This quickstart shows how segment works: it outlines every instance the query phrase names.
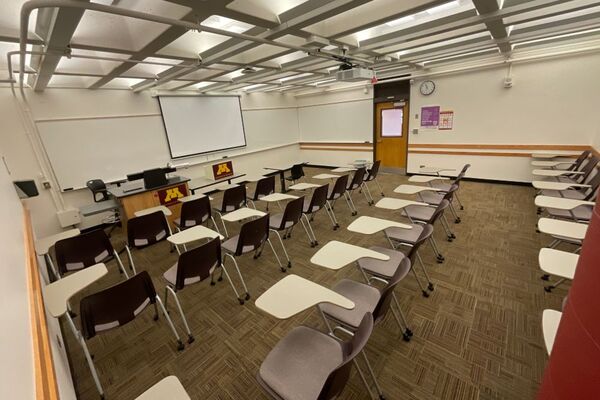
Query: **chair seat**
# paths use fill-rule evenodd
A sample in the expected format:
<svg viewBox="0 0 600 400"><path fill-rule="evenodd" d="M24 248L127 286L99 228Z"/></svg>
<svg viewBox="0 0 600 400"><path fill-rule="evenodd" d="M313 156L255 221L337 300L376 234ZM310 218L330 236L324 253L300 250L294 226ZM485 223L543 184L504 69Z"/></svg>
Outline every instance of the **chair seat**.
<svg viewBox="0 0 600 400"><path fill-rule="evenodd" d="M581 200L585 199L585 194L579 191L575 190L565 190L561 191L555 190L541 190L540 195L552 197L562 197L572 199Z"/></svg>
<svg viewBox="0 0 600 400"><path fill-rule="evenodd" d="M569 220L573 220L573 216L580 221L589 221L592 216L592 206L583 206L575 207L572 211L572 215L569 210L564 210L551 208L547 208L546 211L551 217Z"/></svg>
<svg viewBox="0 0 600 400"><path fill-rule="evenodd" d="M439 193L431 191L422 192L419 200L428 204L435 205L439 205L443 199L444 198L444 194Z"/></svg>
<svg viewBox="0 0 600 400"><path fill-rule="evenodd" d="M167 270L163 275L163 277L171 286L175 287L176 283L178 263L175 263L172 267ZM198 276L199 277L190 277L184 279L184 285L189 285L200 281L202 279ZM213 267L210 272L212 273L215 267Z"/></svg>
<svg viewBox="0 0 600 400"><path fill-rule="evenodd" d="M283 213L279 213L277 214L271 215L269 219L269 227L270 229L279 230L286 229L292 226L293 225L292 221L287 221L284 227L281 227L281 223L283 218Z"/></svg>
<svg viewBox="0 0 600 400"><path fill-rule="evenodd" d="M335 188L334 186L330 186L328 190L327 199L330 201L336 200L342 196L342 193L335 193L332 198L332 195L333 191Z"/></svg>
<svg viewBox="0 0 600 400"><path fill-rule="evenodd" d="M390 259L386 261L378 260L371 258L362 258L358 260L358 265L364 270L373 275L386 279L391 278L396 272L399 267L405 269L404 277L410 271L410 262L403 263L402 261L407 258L406 255L399 251L388 248L373 246L369 249L388 255Z"/></svg>
<svg viewBox="0 0 600 400"><path fill-rule="evenodd" d="M332 289L334 291L349 299L355 303L355 307L350 310L328 303L319 304L319 308L327 315L342 324L357 329L366 312L373 313L381 296L380 291L375 287L349 279L343 279L336 284Z"/></svg>
<svg viewBox="0 0 600 400"><path fill-rule="evenodd" d="M317 399L330 373L334 371L343 361L343 351L341 343L329 336L312 328L300 326L290 331L284 338L280 340L267 356L259 369L259 377L270 389L283 399L288 400L313 400Z"/></svg>
<svg viewBox="0 0 600 400"><path fill-rule="evenodd" d="M384 231L387 236L393 240L411 245L414 245L418 240L423 230L424 225L420 224L409 224L413 229L407 229L396 227L389 228Z"/></svg>
<svg viewBox="0 0 600 400"><path fill-rule="evenodd" d="M318 211L320 209L318 206L314 206L313 205L312 210L309 210L311 199L304 198L303 209L303 213L310 213Z"/></svg>
<svg viewBox="0 0 600 400"><path fill-rule="evenodd" d="M435 208L425 206L409 205L403 209L402 214L404 216L410 217L410 219L427 222L431 219L435 211Z"/></svg>
<svg viewBox="0 0 600 400"><path fill-rule="evenodd" d="M235 235L224 242L222 243L221 247L227 251L233 254L236 252L239 238L239 235ZM242 250L242 254L255 250L254 246L244 246Z"/></svg>
<svg viewBox="0 0 600 400"><path fill-rule="evenodd" d="M450 190L451 186L451 184L445 183L433 183L433 186L446 192Z"/></svg>

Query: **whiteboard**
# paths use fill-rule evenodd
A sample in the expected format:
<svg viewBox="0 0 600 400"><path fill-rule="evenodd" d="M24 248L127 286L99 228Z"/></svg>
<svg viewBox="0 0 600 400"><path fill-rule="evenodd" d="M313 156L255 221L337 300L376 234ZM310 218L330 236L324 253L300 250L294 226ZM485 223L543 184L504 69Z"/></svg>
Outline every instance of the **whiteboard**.
<svg viewBox="0 0 600 400"><path fill-rule="evenodd" d="M357 141L361 142L373 140L373 105L372 98L358 101L350 101L339 103L301 107L298 110L299 125L300 135L303 141L319 141L348 142Z"/></svg>
<svg viewBox="0 0 600 400"><path fill-rule="evenodd" d="M89 179L101 179L107 182L124 179L128 173L133 173L166 165L170 160L167 142L160 115L143 115L145 116L115 117L45 121L38 121L37 125L41 139L61 189L82 188Z"/></svg>
<svg viewBox="0 0 600 400"><path fill-rule="evenodd" d="M178 158L246 146L246 140L239 96L158 96L167 136L170 153L172 158Z"/></svg>
<svg viewBox="0 0 600 400"><path fill-rule="evenodd" d="M298 115L296 107L290 108L259 110L244 110L243 114L245 129L247 133L248 143L246 150L253 150L273 146L298 142L300 139L298 129Z"/></svg>

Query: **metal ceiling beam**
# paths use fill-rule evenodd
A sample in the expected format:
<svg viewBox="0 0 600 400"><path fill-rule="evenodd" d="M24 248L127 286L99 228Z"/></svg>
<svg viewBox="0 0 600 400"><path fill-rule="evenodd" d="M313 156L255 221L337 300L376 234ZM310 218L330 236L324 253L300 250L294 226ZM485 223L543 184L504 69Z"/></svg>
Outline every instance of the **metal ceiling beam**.
<svg viewBox="0 0 600 400"><path fill-rule="evenodd" d="M44 46L34 46L34 51L52 50L58 53L68 51L69 44L74 33L85 11L84 9L64 8L45 8L38 11L35 30L36 34L44 40ZM31 63L32 68L36 69L38 73L30 84L36 92L41 92L46 88L62 56L57 54L48 54L41 56L32 56ZM85 2L89 2L89 0L79 0Z"/></svg>
<svg viewBox="0 0 600 400"><path fill-rule="evenodd" d="M505 26L502 18L495 19L485 22L486 27L493 39L498 40L508 39L508 32ZM501 10L496 0L491 1L489 0L473 0L473 3L477 11L481 15L487 15ZM502 41L497 44L502 54L509 55L512 49L511 44L507 41Z"/></svg>

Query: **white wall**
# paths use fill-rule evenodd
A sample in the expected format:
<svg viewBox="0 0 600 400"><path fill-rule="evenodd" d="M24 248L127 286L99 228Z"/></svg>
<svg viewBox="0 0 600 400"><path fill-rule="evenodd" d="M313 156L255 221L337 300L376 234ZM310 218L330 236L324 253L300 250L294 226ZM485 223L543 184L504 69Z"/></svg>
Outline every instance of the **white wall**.
<svg viewBox="0 0 600 400"><path fill-rule="evenodd" d="M33 354L28 291L27 286L27 275L26 256L24 244L24 225L22 205L17 196L12 181L4 166L0 166L0 218L2 225L0 232L0 256L3 260L0 264L0 312L0 353L2 357L0 364L0 399L35 399Z"/></svg>
<svg viewBox="0 0 600 400"><path fill-rule="evenodd" d="M297 97L300 142L360 143L373 142L373 91L369 90L365 94L363 88L349 90L325 92L307 96ZM372 151L308 150L302 149L301 154L302 160L321 165L345 165L357 159L363 159L372 160Z"/></svg>
<svg viewBox="0 0 600 400"><path fill-rule="evenodd" d="M299 161L298 143L299 139L297 114L295 98L289 95L252 93L241 97L248 147L215 154L180 160L176 163L187 162L195 165L181 171L181 175L193 178L204 176L205 166L225 155L231 156L236 172L259 172L266 164L280 165L282 161L289 162ZM48 162L38 164L27 136L27 115L23 116L10 90L3 87L0 91L0 113L4 126L0 139L0 152L5 159L15 179L36 178L41 193L39 197L31 200L32 218L37 235L44 236L57 232L60 228L56 214L57 210L63 208L62 199L65 208L76 208L91 203L91 194L85 189L61 193L56 190L43 190L40 183L45 179L53 181L51 167ZM44 119L94 117L121 115L145 115L159 112L157 101L147 93L135 94L125 90L48 89L40 94L28 92L28 104L31 111L31 118L35 120ZM100 215L84 219L80 227L84 228L98 224L104 216ZM286 146L245 155L248 151L260 150L273 145ZM33 140L36 144L35 130L31 129Z"/></svg>
<svg viewBox="0 0 600 400"><path fill-rule="evenodd" d="M600 56L596 54L513 65L512 74L514 85L509 89L503 88L503 80L507 73L507 67L465 72L458 74L433 77L437 89L431 96L422 96L419 91L420 80L411 86L411 108L410 130L419 129L419 134L410 134L409 143L413 145L427 143L450 144L571 144L590 145L598 134L600 94L600 81L597 77L597 72L600 68ZM408 172L416 172L420 165L446 165L457 168L468 162L473 164L468 176L491 179L519 181L531 181L530 159L526 157L509 157L415 154L409 154ZM418 128L420 120L415 118L421 106L438 105L445 109L454 111L454 129L450 131L426 130ZM514 150L497 150L507 152Z"/></svg>

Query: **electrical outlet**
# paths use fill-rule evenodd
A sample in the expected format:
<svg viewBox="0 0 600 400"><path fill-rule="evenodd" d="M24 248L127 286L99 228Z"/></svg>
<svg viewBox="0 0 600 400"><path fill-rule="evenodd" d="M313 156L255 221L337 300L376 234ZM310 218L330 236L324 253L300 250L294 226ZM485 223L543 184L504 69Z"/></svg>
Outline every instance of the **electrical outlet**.
<svg viewBox="0 0 600 400"><path fill-rule="evenodd" d="M50 181L43 181L42 184L44 188L45 189L49 189L51 188L51 184Z"/></svg>

